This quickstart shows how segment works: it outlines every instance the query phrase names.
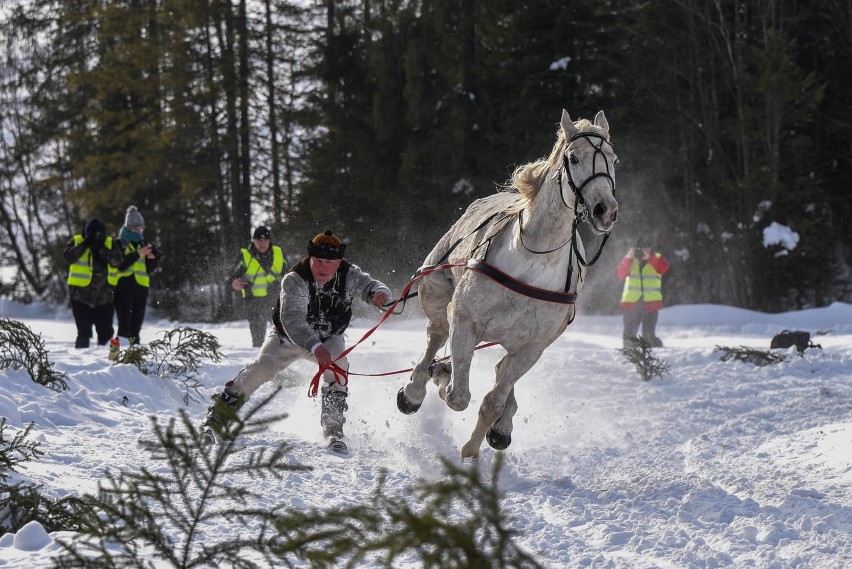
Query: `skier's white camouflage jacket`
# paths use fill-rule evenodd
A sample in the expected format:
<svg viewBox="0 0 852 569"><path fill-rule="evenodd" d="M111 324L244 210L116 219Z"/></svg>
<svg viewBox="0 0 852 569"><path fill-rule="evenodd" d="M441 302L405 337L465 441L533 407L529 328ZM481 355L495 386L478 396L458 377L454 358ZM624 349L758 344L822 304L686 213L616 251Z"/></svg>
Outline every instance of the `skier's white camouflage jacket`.
<svg viewBox="0 0 852 569"><path fill-rule="evenodd" d="M374 294L380 291L384 292L387 298L391 299L391 291L385 284L373 278L356 265L350 264L344 260L344 264L348 265L346 276L345 288L342 294L335 293L339 286L334 286L341 277L340 270L330 282L323 286L318 286L312 278L309 282L294 269L286 274L282 279L279 303L280 309L280 322L286 334L294 344L298 345L309 351L313 346L332 335L342 334L348 324L348 320L341 330L331 331L329 322L324 322L321 313L319 320L312 323L308 320L311 297L309 287L314 286L315 298L320 298L319 303L322 307L323 300L342 303L349 310L354 299L358 298L367 303L372 303L371 299ZM316 309L313 315L316 319Z"/></svg>

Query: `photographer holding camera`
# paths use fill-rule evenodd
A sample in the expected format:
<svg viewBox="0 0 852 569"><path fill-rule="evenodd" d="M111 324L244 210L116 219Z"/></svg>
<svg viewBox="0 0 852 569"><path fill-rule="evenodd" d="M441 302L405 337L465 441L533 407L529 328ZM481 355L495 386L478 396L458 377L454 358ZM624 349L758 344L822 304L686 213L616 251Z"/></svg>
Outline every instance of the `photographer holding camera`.
<svg viewBox="0 0 852 569"><path fill-rule="evenodd" d="M663 307L662 288L662 277L669 268L669 264L659 252L655 252L649 240L639 237L634 248L630 249L621 261L617 269L618 277L625 281L620 305L623 311L623 347L628 348L636 339L640 324L642 328L642 338L653 347L662 347L662 342L656 335L655 330L658 318L658 313Z"/></svg>
<svg viewBox="0 0 852 569"><path fill-rule="evenodd" d="M150 284L150 275L156 267L161 254L154 243L146 241L143 236L145 224L143 217L135 206L129 206L126 212L125 223L118 235L126 260L119 266L118 279L114 292L114 303L118 326L117 336L125 338L127 343L131 345L139 343L141 327L144 321Z"/></svg>

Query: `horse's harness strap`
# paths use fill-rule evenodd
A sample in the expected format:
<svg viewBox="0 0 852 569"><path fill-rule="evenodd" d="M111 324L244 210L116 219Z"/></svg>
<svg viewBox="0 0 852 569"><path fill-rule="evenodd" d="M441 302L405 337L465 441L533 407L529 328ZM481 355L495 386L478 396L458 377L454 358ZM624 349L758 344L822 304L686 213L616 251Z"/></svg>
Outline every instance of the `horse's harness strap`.
<svg viewBox="0 0 852 569"><path fill-rule="evenodd" d="M475 270L487 276L499 284L515 292L534 299L561 304L574 304L578 297L577 293L552 291L531 286L517 280L496 268L482 261L475 259L469 259L466 265L468 269Z"/></svg>
<svg viewBox="0 0 852 569"><path fill-rule="evenodd" d="M523 217L522 219L523 210L518 212L518 233L520 242L522 246L526 251L535 255L540 255L547 254L558 251L570 242L574 235L569 235L568 239L563 244L551 249L540 251L531 249L524 243L523 236Z"/></svg>
<svg viewBox="0 0 852 569"><path fill-rule="evenodd" d="M463 264L457 264L445 263L448 259L453 251L465 240L482 229L496 217L502 214L504 219L511 217L504 212L498 211L488 217L469 233L452 244L448 249L436 263L418 268L412 277L411 282L415 281L429 273L459 266L463 266ZM418 296L418 291L403 294L398 301L386 303L381 309L396 306L400 301L404 304L402 310L404 310L405 302L411 298ZM489 236L487 239L479 243L474 249L475 251L485 245L486 252L491 239Z"/></svg>
<svg viewBox="0 0 852 569"><path fill-rule="evenodd" d="M496 217L501 214L506 218L511 217L502 211L497 211L484 220L474 229L464 236L460 238L453 243L436 263L426 266L420 267L415 273L414 278L416 278L421 272L426 271L443 264L444 262L448 260L451 254L462 242L482 229ZM490 241L490 237L489 239L478 244L474 249L475 250Z"/></svg>

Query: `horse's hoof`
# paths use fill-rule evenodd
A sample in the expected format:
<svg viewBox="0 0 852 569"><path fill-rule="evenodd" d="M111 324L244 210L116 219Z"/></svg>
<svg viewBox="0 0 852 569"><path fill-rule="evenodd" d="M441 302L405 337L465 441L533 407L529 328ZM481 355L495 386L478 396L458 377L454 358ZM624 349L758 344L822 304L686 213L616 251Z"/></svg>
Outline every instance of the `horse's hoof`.
<svg viewBox="0 0 852 569"><path fill-rule="evenodd" d="M475 460L479 458L479 451L478 447L474 447L469 444L467 444L462 447L460 454L460 460L464 461L469 458Z"/></svg>
<svg viewBox="0 0 852 569"><path fill-rule="evenodd" d="M404 414L409 415L414 413L418 411L422 404L414 404L410 402L407 398L404 393L404 388L400 388L397 395L397 406L400 412Z"/></svg>
<svg viewBox="0 0 852 569"><path fill-rule="evenodd" d="M468 408L471 398L469 390L464 397L451 389L447 389L445 400L449 408L455 411L463 411Z"/></svg>
<svg viewBox="0 0 852 569"><path fill-rule="evenodd" d="M491 428L486 435L486 440L491 447L497 450L504 450L510 446L511 442L511 434L502 434Z"/></svg>

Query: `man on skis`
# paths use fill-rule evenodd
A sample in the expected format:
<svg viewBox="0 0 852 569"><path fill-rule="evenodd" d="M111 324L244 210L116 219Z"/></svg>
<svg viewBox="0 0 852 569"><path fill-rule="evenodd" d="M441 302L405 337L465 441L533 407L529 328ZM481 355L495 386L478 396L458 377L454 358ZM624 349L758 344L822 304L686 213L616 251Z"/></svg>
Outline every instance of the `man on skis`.
<svg viewBox="0 0 852 569"><path fill-rule="evenodd" d="M256 359L225 385L208 411L204 426L210 436L222 430L236 411L258 388L299 359L310 359L323 366L333 362L345 349L343 335L351 320L353 299L357 298L380 307L386 304L391 294L389 288L343 258L347 246L328 229L309 241L306 256L282 278L280 295L273 312L274 330L265 340ZM341 384L334 370L328 368L323 375L321 425L334 450L346 450L342 440L348 390L345 380ZM334 363L345 373L349 363L343 358Z"/></svg>

